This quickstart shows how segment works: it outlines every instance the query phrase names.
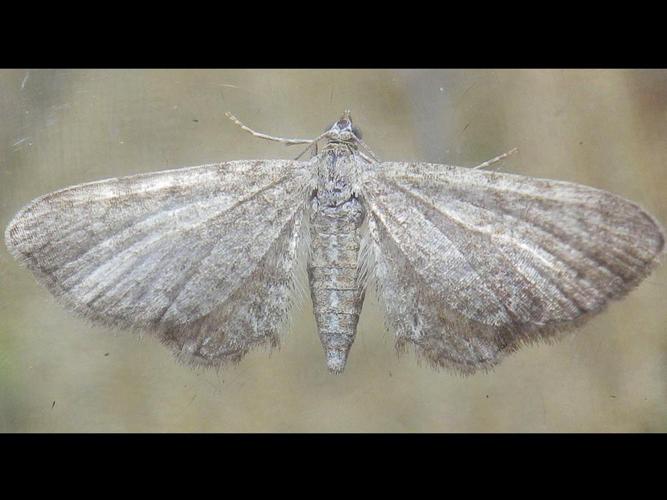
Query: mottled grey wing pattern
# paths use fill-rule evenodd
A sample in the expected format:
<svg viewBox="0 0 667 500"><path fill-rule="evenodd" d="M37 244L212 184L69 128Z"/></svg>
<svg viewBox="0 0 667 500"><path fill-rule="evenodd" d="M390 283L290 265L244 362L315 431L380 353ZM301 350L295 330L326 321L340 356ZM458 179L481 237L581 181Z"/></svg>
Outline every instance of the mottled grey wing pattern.
<svg viewBox="0 0 667 500"><path fill-rule="evenodd" d="M376 276L381 297L386 307L389 325L397 335L398 348L412 342L417 352L435 366L450 368L466 373L491 367L522 344L551 337L600 311L610 299L620 298L643 279L655 265L664 245L663 233L653 218L634 204L611 193L571 183L441 165L385 162L366 169L361 191L369 209L369 225L374 252Z"/></svg>
<svg viewBox="0 0 667 500"><path fill-rule="evenodd" d="M38 198L19 212L5 231L7 246L64 305L94 321L110 325L139 328L157 333L181 358L198 363L216 365L229 360L238 360L253 345L277 343L277 330L287 315L299 231L312 178L301 162L273 160L269 161L237 161L112 179L70 187Z"/></svg>

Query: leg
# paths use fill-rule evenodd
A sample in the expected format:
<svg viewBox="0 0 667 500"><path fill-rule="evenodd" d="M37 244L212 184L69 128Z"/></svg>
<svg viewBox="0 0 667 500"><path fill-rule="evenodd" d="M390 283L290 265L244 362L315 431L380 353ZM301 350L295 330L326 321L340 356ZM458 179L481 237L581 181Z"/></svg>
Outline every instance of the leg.
<svg viewBox="0 0 667 500"><path fill-rule="evenodd" d="M500 161L517 152L519 148L514 148L508 152L496 157L481 164L477 166L472 168L474 170L485 168L486 168Z"/></svg>
<svg viewBox="0 0 667 500"><path fill-rule="evenodd" d="M360 152L361 156L365 159L371 163L375 162L379 162L378 158L376 156L370 148L359 138L355 136L356 139L359 144L364 147L367 152L370 156L370 160L367 156Z"/></svg>
<svg viewBox="0 0 667 500"><path fill-rule="evenodd" d="M298 160L308 151L312 148L314 148L315 152L314 154L317 155L317 141L320 139L318 138L308 145L306 149L301 152L294 160Z"/></svg>
<svg viewBox="0 0 667 500"><path fill-rule="evenodd" d="M277 137L272 136L265 134L259 133L253 130L246 126L241 122L233 115L229 112L226 112L225 115L242 129L250 133L254 136L260 138L272 141L279 142L283 143L287 145L300 144L312 144L315 140L307 139L288 139Z"/></svg>

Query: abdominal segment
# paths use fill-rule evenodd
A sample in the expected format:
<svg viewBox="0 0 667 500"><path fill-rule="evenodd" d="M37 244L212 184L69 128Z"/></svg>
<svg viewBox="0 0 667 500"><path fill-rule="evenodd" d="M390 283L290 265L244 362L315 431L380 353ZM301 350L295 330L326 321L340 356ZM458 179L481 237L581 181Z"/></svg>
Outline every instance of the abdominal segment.
<svg viewBox="0 0 667 500"><path fill-rule="evenodd" d="M311 293L318 331L326 356L328 369L333 373L343 372L349 350L355 338L357 325L363 302L364 294L358 263L361 236L359 229L364 218L364 208L356 198L352 198L337 206L320 206L312 212L310 221L311 247L308 270Z"/></svg>

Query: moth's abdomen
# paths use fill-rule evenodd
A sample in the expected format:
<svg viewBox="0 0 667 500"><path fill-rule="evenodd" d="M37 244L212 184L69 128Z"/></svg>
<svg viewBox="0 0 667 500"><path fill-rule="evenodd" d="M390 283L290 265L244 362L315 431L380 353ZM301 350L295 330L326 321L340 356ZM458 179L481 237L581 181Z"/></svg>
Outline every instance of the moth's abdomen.
<svg viewBox="0 0 667 500"><path fill-rule="evenodd" d="M308 266L308 271L312 298L319 336L325 351L329 370L334 373L340 373L344 369L348 353L356 334L356 329L363 302L364 292L358 263L361 237L359 230L365 215L363 206L355 197L337 206L321 206L312 212L310 224L311 240L311 253Z"/></svg>

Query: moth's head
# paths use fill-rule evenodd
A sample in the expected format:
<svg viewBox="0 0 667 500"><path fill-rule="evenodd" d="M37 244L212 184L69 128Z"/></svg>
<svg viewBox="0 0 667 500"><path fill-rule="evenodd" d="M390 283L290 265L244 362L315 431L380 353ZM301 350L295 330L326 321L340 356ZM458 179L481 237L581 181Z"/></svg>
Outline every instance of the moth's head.
<svg viewBox="0 0 667 500"><path fill-rule="evenodd" d="M353 126L350 110L346 110L340 118L326 129L327 135L332 141L353 142L358 139L361 139L361 132L358 128Z"/></svg>

